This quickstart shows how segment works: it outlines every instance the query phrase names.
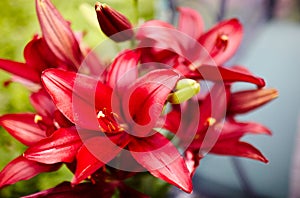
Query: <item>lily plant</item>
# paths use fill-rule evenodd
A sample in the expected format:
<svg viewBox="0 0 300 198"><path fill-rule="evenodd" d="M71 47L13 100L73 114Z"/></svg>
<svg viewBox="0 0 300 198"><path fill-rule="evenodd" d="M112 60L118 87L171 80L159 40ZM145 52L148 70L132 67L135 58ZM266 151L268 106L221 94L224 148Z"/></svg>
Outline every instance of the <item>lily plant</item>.
<svg viewBox="0 0 300 198"><path fill-rule="evenodd" d="M178 27L159 20L150 20L134 28L126 16L105 4L95 3L95 9L101 30L114 42L134 41L132 48L121 51L111 62L105 62L83 43L80 34L74 32L71 27L49 0L36 0L36 9L42 35L35 35L24 49L25 63L0 58L0 68L12 74L12 80L22 83L31 90L30 100L36 112L9 114L0 116L0 125L17 140L28 147L20 156L8 163L0 173L0 189L22 180L27 180L41 173L58 170L64 164L74 175L71 181L63 182L55 187L26 197L62 196L67 197L110 197L114 196L125 197L146 197L151 196L132 187L128 181L137 180L146 172L156 178L171 184L188 193L193 191L192 178L202 159L208 154L215 154L250 158L267 163L267 158L255 147L241 140L245 134L272 134L268 128L259 123L253 122L238 121L236 115L246 113L262 106L278 96L276 89L265 88L265 82L263 78L254 75L243 66L223 66L236 52L242 40L243 27L237 18L222 21L208 30L204 30L204 23L199 13L190 8L178 7ZM237 82L255 84L255 89L233 92L231 86ZM205 82L210 82L211 86L203 87Z"/></svg>

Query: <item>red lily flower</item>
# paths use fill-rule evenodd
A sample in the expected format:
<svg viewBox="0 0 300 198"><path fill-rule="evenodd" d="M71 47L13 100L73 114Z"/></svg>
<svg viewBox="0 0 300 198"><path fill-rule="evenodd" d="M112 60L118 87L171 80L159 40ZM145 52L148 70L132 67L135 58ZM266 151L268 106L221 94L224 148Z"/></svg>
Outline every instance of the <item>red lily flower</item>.
<svg viewBox="0 0 300 198"><path fill-rule="evenodd" d="M81 137L71 128L59 129L46 139L42 139L34 145L27 149L24 155L27 159L41 163L52 164L60 162L73 162L76 156L77 162L77 166L73 183L78 183L90 175L105 164L114 158L126 147L136 161L147 169L151 174L177 186L188 192L191 192L191 181L187 169L181 156L173 144L162 135L152 129L161 112L168 95L175 85L180 76L172 70L159 70L151 72L138 79L136 74L139 55L134 53L134 51L128 51L119 56L112 64L110 69L107 73L106 82L105 84L89 77L71 72L53 69L48 70L43 74L42 78L44 85L58 108L69 120L78 126L91 130L85 138ZM96 91L95 96L95 101L90 100L94 87ZM99 135L99 126L106 136ZM77 79L80 79L80 84L75 84ZM74 102L78 104L80 108L74 106ZM163 157L167 152L168 158ZM79 140L83 138L84 144ZM90 151L96 151L96 158L94 153ZM128 79L128 73L132 74ZM115 118L118 113L119 119ZM110 153L105 151L110 149ZM85 120L81 119L85 116Z"/></svg>
<svg viewBox="0 0 300 198"><path fill-rule="evenodd" d="M37 123L35 123L35 115L28 113L26 114L8 114L0 117L0 125L4 127L9 133L23 144L29 146L35 145L38 142L46 137L46 132L39 127ZM8 164L0 173L0 189L7 185L13 184L21 180L26 180L31 178L43 172L48 172L57 170L60 166L60 163L52 164L45 164L34 161L29 160L23 156L19 156Z"/></svg>
<svg viewBox="0 0 300 198"><path fill-rule="evenodd" d="M72 124L57 110L49 96L44 90L40 90L40 91L31 95L31 102L36 110L36 113L30 113L8 114L4 115L0 117L0 125L16 139L29 148L37 144L53 134L58 128L62 127L70 127ZM40 173L45 172L56 171L61 165L61 163L48 164L36 162L26 158L23 155L18 157L9 163L0 173L0 188L1 188L7 185L15 183L21 180L26 180L31 178L35 176Z"/></svg>
<svg viewBox="0 0 300 198"><path fill-rule="evenodd" d="M154 20L144 23L138 30L137 35L137 39L140 40L139 48L143 52L141 58L142 62L155 62L167 64L178 70L181 74L188 78L197 79L202 79L221 82L231 82L240 81L254 83L259 87L265 86L264 80L258 77L251 75L222 66L236 51L241 41L242 35L242 26L237 19L227 20L219 23L208 31L203 34L203 24L200 14L189 8L179 8L179 20L178 29L165 22ZM155 33L160 31L160 34Z"/></svg>
<svg viewBox="0 0 300 198"><path fill-rule="evenodd" d="M177 107L167 115L165 128L177 134L180 134L182 130L189 134L193 135L192 129L197 129L196 135L191 138L180 138L182 142L180 146L184 147L189 146L185 151L185 159L191 173L192 175L199 164L199 161L207 152L222 155L230 155L251 158L267 163L269 161L253 146L240 140L245 134L271 134L270 130L258 123L250 122L238 122L233 118L236 114L248 112L257 108L271 101L278 94L276 90L272 89L263 89L244 91L233 93L230 92L230 84L224 85L226 86L216 84L206 96L205 98L197 102L195 101L188 101L186 105L180 111ZM197 115L198 111L200 113L200 118L199 122L190 122L190 119L188 115ZM197 111L195 108L195 102L198 104L199 108ZM248 71L243 71L248 73Z"/></svg>

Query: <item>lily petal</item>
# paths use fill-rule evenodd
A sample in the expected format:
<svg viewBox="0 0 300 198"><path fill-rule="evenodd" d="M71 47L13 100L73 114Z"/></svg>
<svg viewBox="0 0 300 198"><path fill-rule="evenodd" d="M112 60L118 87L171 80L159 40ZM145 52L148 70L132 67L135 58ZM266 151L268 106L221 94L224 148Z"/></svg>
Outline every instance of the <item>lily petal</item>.
<svg viewBox="0 0 300 198"><path fill-rule="evenodd" d="M261 124L260 123L252 122L238 122L236 121L232 118L228 118L224 123L224 124L222 127L221 135L219 136L220 140L228 139L233 138L241 137L246 134L261 134L270 135L272 134L270 130Z"/></svg>
<svg viewBox="0 0 300 198"><path fill-rule="evenodd" d="M130 50L126 50L122 52L116 57L111 65L107 75L107 82L110 87L114 89L117 85L118 89L120 89L129 85L134 81L137 79L138 75L137 66L139 61L140 55L141 54L136 51Z"/></svg>
<svg viewBox="0 0 300 198"><path fill-rule="evenodd" d="M0 125L6 129L12 136L23 144L29 146L33 145L39 141L45 138L46 138L46 134L44 130L41 129L37 123L35 123L35 116L37 115L30 113L25 113L21 114L7 114L0 117Z"/></svg>
<svg viewBox="0 0 300 198"><path fill-rule="evenodd" d="M69 120L75 123L84 128L89 129L98 130L99 128L98 124L97 117L96 109L101 110L105 108L109 111L111 108L111 96L112 90L111 88L92 78L72 72L55 69L46 70L42 76L42 81L45 87L52 98L57 107Z"/></svg>
<svg viewBox="0 0 300 198"><path fill-rule="evenodd" d="M65 20L53 5L50 0L36 0L36 9L43 36L47 44L53 53L58 58L63 62L71 67L75 70L79 67L82 60L83 60L83 56L80 49L78 42L73 32L70 27L69 23Z"/></svg>
<svg viewBox="0 0 300 198"><path fill-rule="evenodd" d="M240 91L232 94L231 96L231 100L229 106L229 112L234 114L239 113L246 113L257 108L262 106L262 105L266 104L274 99L278 97L278 92L276 89L270 88L266 88L268 89L260 89L252 90Z"/></svg>
<svg viewBox="0 0 300 198"><path fill-rule="evenodd" d="M26 63L27 64L34 68L41 74L44 69L52 67L57 67L60 63L56 57L49 48L45 41L43 37L39 37L38 35L35 35L31 41L26 45L23 52Z"/></svg>
<svg viewBox="0 0 300 198"><path fill-rule="evenodd" d="M260 151L253 146L245 142L243 142L236 140L232 139L234 140L224 141L222 141L215 144L213 148L212 148L210 152L213 153L221 155L230 155L234 156L243 157L249 158L261 161L265 163L269 162L268 161L263 155Z"/></svg>
<svg viewBox="0 0 300 198"><path fill-rule="evenodd" d="M184 75L189 78L198 79L203 79L211 81L222 82L245 82L252 83L258 86L259 87L263 87L265 86L265 82L262 78L254 76L254 75L244 72L230 68L221 66L202 65L193 71L189 70L187 72L187 68L180 67L178 67L183 69L183 75Z"/></svg>
<svg viewBox="0 0 300 198"><path fill-rule="evenodd" d="M159 133L155 133L155 134L149 137L145 138L137 138L131 141L128 146L131 153L135 160L143 166L153 175L172 184L185 191L190 193L192 190L192 186L190 174L182 157L179 153L176 148L169 140Z"/></svg>
<svg viewBox="0 0 300 198"><path fill-rule="evenodd" d="M46 172L56 171L60 166L60 164L51 164L51 165L39 163L34 161L31 161L27 159L22 156L19 156L8 164L0 173L0 189L8 185L13 184L19 181L23 180L27 180L41 173Z"/></svg>
<svg viewBox="0 0 300 198"><path fill-rule="evenodd" d="M117 134L109 137L101 136L94 137L84 141L84 145L80 148L76 157L77 161L77 165L74 177L72 181L73 184L77 184L92 174L97 170L117 156L121 151L128 143L129 139L125 140L119 136L123 134ZM118 141L120 138L122 142Z"/></svg>
<svg viewBox="0 0 300 198"><path fill-rule="evenodd" d="M180 75L172 70L167 70L163 69L161 70L155 70L145 75L136 81L123 96L122 100L123 104L123 112L125 112L125 117L128 124L134 121L134 132L148 133L155 124L161 114L163 107L170 92L175 86L180 77ZM129 113L128 110L128 102L129 104ZM130 116L128 115L130 112Z"/></svg>
<svg viewBox="0 0 300 198"><path fill-rule="evenodd" d="M25 157L30 160L42 163L48 164L52 164L60 162L72 162L75 158L77 151L82 144L81 138L77 133L76 128L61 128L54 132L51 136L40 141L34 145L28 148L23 155Z"/></svg>
<svg viewBox="0 0 300 198"><path fill-rule="evenodd" d="M226 20L221 22L202 35L198 40L201 45L205 48L216 63L216 65L222 65L230 58L231 58L238 48L241 42L243 34L243 29L238 19L229 19L231 20ZM205 64L205 59L201 60L198 60L203 64ZM202 56L202 58L206 58L206 56ZM201 57L201 55L198 56Z"/></svg>
<svg viewBox="0 0 300 198"><path fill-rule="evenodd" d="M43 89L40 89L38 92L31 94L30 99L30 101L34 108L40 116L41 115L47 117L52 117L54 112L55 112L56 108L48 93Z"/></svg>
<svg viewBox="0 0 300 198"><path fill-rule="evenodd" d="M40 83L40 73L33 68L24 63L21 63L9 60L4 59L0 59L0 69L2 69L12 74L20 77L33 82L36 83Z"/></svg>
<svg viewBox="0 0 300 198"><path fill-rule="evenodd" d="M204 24L202 18L199 13L195 10L187 7L179 7L178 9L179 13L178 26L178 30L185 33L191 37L195 39L198 39L201 35L203 31L204 27Z"/></svg>

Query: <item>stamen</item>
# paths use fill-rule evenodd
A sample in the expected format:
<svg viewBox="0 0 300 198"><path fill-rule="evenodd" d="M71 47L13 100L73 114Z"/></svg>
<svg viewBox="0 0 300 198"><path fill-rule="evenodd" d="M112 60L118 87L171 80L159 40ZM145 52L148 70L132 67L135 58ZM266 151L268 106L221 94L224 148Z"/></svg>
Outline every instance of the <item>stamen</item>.
<svg viewBox="0 0 300 198"><path fill-rule="evenodd" d="M209 126L211 126L216 123L216 119L212 117L209 117L207 120Z"/></svg>
<svg viewBox="0 0 300 198"><path fill-rule="evenodd" d="M36 114L34 118L34 123L36 123L37 125L38 122L43 120L41 116Z"/></svg>
<svg viewBox="0 0 300 198"><path fill-rule="evenodd" d="M229 40L229 38L226 34L222 34L218 36L216 42L216 47L219 49L223 49L224 52L227 48Z"/></svg>
<svg viewBox="0 0 300 198"><path fill-rule="evenodd" d="M97 118L104 118L105 116L106 115L102 112L104 111L99 111L97 115Z"/></svg>

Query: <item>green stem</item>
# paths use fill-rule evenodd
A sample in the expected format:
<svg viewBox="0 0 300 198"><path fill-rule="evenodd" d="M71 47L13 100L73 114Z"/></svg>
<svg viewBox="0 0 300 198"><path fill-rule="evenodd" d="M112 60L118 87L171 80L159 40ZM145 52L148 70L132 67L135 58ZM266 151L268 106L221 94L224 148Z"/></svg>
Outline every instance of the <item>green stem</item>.
<svg viewBox="0 0 300 198"><path fill-rule="evenodd" d="M138 24L139 18L139 13L138 4L138 0L133 0L134 15L134 20L133 18L134 21L133 22L136 26Z"/></svg>

